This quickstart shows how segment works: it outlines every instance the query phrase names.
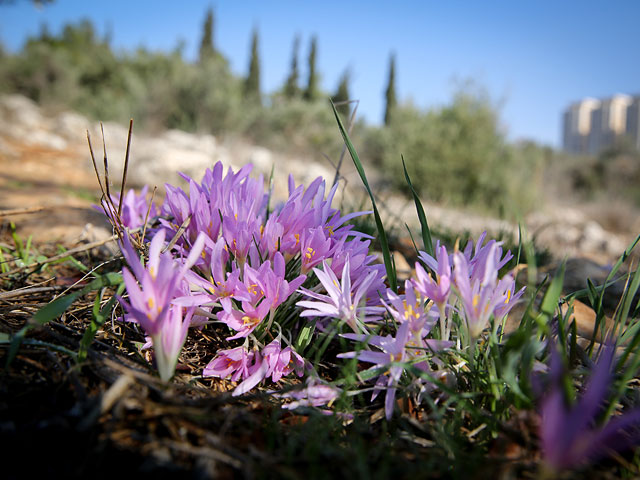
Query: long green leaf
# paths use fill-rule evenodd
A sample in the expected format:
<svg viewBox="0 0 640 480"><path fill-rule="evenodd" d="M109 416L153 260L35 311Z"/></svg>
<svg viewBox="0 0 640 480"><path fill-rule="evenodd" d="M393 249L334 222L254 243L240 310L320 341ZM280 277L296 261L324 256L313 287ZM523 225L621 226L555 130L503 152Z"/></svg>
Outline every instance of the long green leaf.
<svg viewBox="0 0 640 480"><path fill-rule="evenodd" d="M558 305L562 290L564 280L565 264L563 263L558 272L552 280L543 298L541 305L541 312L550 317L552 317Z"/></svg>
<svg viewBox="0 0 640 480"><path fill-rule="evenodd" d="M606 278L598 298L594 306L594 310L596 311L596 321L594 327L593 334L589 346L587 347L587 351L591 356L595 344L596 334L601 325L604 314L604 310L603 306L605 291L609 283L624 263L640 240L640 235L638 235L625 250L611 270Z"/></svg>
<svg viewBox="0 0 640 480"><path fill-rule="evenodd" d="M426 253L435 258L432 239L426 216L422 204L416 191L410 179L403 156L401 158L406 181L410 188L413 197L421 227L424 248Z"/></svg>
<svg viewBox="0 0 640 480"><path fill-rule="evenodd" d="M392 260L387 236L379 214L373 193L369 185L363 166L335 107L334 103L330 101L340 131L351 157L363 183L370 197L380 241L385 267L390 288L397 293L397 282L394 264Z"/></svg>

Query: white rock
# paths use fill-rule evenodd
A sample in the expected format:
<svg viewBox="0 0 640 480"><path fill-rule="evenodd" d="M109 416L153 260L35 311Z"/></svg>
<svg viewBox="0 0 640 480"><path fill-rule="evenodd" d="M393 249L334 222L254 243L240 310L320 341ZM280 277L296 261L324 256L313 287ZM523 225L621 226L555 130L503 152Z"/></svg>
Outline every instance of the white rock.
<svg viewBox="0 0 640 480"><path fill-rule="evenodd" d="M86 144L86 131L91 128L91 122L86 117L74 112L62 112L54 119L53 124L56 133L68 141L80 144Z"/></svg>

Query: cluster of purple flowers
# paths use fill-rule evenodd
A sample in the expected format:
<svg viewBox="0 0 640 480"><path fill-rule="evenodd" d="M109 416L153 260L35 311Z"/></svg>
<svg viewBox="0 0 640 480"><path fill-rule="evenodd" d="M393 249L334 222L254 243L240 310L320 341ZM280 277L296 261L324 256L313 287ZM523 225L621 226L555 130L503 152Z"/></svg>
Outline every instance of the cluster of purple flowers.
<svg viewBox="0 0 640 480"><path fill-rule="evenodd" d="M357 358L361 361L373 364L384 372L377 377L373 398L382 390L386 389L385 412L388 419L392 415L396 391L407 366L411 365L427 374L413 379L412 384L421 395L434 387L429 378L446 378L448 371L439 369L444 365L432 354L455 344L449 340L453 325L461 325L467 336L469 342L476 342L488 325L490 318L502 319L522 296L524 288L516 292L514 275L510 273L499 279L499 271L513 257L508 251L503 257L501 243L491 239L484 246L485 234L474 244L470 242L462 253L457 250L449 256L445 247L438 244L435 258L422 251L419 257L431 272L427 272L418 261L415 266L417 275L405 282L404 294L400 295L390 289L386 292L383 304L397 327L395 335L384 336L358 333L342 335L346 338L365 343L365 348L374 347L374 351L361 350L340 354L340 358ZM432 329L438 323L439 327L439 338L434 340ZM460 319L458 323L453 322L454 314ZM432 368L432 364L436 366L436 372ZM462 337L458 331L458 340Z"/></svg>
<svg viewBox="0 0 640 480"><path fill-rule="evenodd" d="M302 292L317 296L327 284L326 277L319 282L309 273L322 263L326 276L340 274L346 287L344 295L350 297L356 291L355 304L363 303L368 311L377 303L384 288L384 269L369 252L370 239L346 222L366 211L343 215L331 206L337 185L325 195L325 182L320 177L307 188L297 186L290 176L288 199L270 211L263 178L250 178L251 165L225 175L221 163L206 172L200 184L185 176L189 184L188 193L178 187L166 185L166 198L160 210L160 227L148 230L152 236L147 263L144 267L127 239L121 246L133 273L125 269L124 274L129 300L122 302L127 313L126 319L137 322L150 337L162 378L171 377L189 325L199 327L211 321L225 325L229 333L226 339L239 345L232 348L219 350L202 374L241 382L234 393L242 394L269 377L274 382L293 372L301 376L305 369L305 361L295 347L309 320L300 317L300 307L295 305ZM159 253L178 232L182 232L170 251ZM147 210L147 205L138 201L137 211ZM138 228L134 223L125 226Z"/></svg>
<svg viewBox="0 0 640 480"><path fill-rule="evenodd" d="M227 378L239 383L234 394L243 394L267 379L277 382L286 375L313 371L303 357L305 347L329 327L361 345L357 351L339 354L340 358L355 358L382 368L374 387L374 398L384 389L387 418L392 414L396 390L406 376L408 364L430 375L446 375L446 367L432 354L456 344L449 339L455 326L458 342L463 330L473 343L481 335L491 317L503 318L523 292L515 292L515 281L511 273L499 279L499 271L511 258L510 252L503 256L501 243L492 240L483 245L485 235L464 250L448 254L444 246L437 245L436 259L422 252L420 258L430 273L418 261L415 278L406 281L402 295L385 287L384 268L369 251L370 237L354 230L348 221L368 211L343 215L331 205L337 186L326 192L324 181L319 177L305 189L289 179L289 198L271 210L263 178L250 178L251 165L225 174L221 163L206 171L200 184L187 176L188 191L166 184L166 198L158 213L159 226L147 230L152 237L145 266L125 236L122 248L131 270L123 270L129 301L123 299L127 320L137 322L149 336L162 379L171 378L189 326L201 328L208 323L224 324L230 348L218 350L202 375ZM125 203L126 219L136 219L124 225L134 230L148 205L130 192ZM410 381L424 393L431 385L422 377ZM168 240L177 237L168 249Z"/></svg>

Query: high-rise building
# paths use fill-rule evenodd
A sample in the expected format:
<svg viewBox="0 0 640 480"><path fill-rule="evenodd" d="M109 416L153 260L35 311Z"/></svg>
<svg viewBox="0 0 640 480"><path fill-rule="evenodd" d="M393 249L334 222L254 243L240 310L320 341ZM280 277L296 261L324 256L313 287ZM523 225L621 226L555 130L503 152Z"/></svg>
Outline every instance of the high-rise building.
<svg viewBox="0 0 640 480"><path fill-rule="evenodd" d="M591 117L591 130L589 134L588 149L588 153L594 155L599 153L603 150L614 145L626 134L627 126L627 110L632 102L631 96L619 94L609 98L602 100L599 107L592 112Z"/></svg>
<svg viewBox="0 0 640 480"><path fill-rule="evenodd" d="M577 154L585 154L588 150L588 141L591 130L592 112L600 106L600 101L592 98L587 98L573 104L564 112L563 127L563 147L566 152Z"/></svg>
<svg viewBox="0 0 640 480"><path fill-rule="evenodd" d="M618 144L625 137L629 139L636 148L640 150L640 98L622 94L617 94L609 98L598 100L591 98L587 98L571 104L563 114L563 148L567 153L597 155L605 149Z"/></svg>
<svg viewBox="0 0 640 480"><path fill-rule="evenodd" d="M627 118L626 133L633 146L640 151L640 96L635 96L632 101L627 110Z"/></svg>

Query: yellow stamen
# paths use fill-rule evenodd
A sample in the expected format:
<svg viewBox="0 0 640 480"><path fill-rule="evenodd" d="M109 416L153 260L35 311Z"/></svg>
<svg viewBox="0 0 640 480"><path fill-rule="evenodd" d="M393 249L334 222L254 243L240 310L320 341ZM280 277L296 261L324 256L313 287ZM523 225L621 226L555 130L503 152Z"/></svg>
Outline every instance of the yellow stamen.
<svg viewBox="0 0 640 480"><path fill-rule="evenodd" d="M254 318L246 315L242 317L243 324L244 326L257 324L260 320L256 318Z"/></svg>

